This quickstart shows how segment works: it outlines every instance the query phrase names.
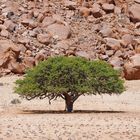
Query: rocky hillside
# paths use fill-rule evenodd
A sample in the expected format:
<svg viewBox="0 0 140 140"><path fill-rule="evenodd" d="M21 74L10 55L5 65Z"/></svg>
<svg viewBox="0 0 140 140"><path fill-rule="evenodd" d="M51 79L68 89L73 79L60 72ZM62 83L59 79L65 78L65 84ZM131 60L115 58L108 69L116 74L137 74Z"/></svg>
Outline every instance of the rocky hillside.
<svg viewBox="0 0 140 140"><path fill-rule="evenodd" d="M62 55L70 56L71 55L84 57L91 60L98 59L106 60L116 69L121 70L126 79L140 79L140 0L0 0L0 74L18 73L21 74L25 72L25 69L30 68L38 64L38 62L48 58L49 56Z"/></svg>

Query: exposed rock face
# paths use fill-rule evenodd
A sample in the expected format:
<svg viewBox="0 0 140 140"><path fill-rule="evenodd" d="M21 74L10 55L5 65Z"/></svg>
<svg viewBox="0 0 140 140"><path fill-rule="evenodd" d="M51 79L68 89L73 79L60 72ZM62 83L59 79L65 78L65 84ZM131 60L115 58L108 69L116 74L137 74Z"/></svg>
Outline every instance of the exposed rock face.
<svg viewBox="0 0 140 140"><path fill-rule="evenodd" d="M33 67L34 63L34 59L33 57L31 62L31 59L27 58L26 59L25 57L23 62L21 61L20 63L19 57L20 53L21 49L20 51L21 48L17 46L17 45L12 42L8 40L0 40L0 68L6 69L9 71L5 71L9 73L10 72L17 73L21 74L24 73L26 68L30 68Z"/></svg>
<svg viewBox="0 0 140 140"><path fill-rule="evenodd" d="M131 6L129 10L129 14L132 21L135 22L140 22L140 4L135 4Z"/></svg>
<svg viewBox="0 0 140 140"><path fill-rule="evenodd" d="M89 0L50 0L52 1L44 0L38 0L34 1L32 0L8 1L2 0L0 3L0 72L7 74L11 72L16 73L24 73L27 68L30 68L36 65L41 61L45 60L50 56L62 55L69 56L71 55L84 57L90 60L100 59L108 62L116 69L124 71L126 79L139 79L139 68L137 67L136 60L138 64L138 62L140 51L140 0L95 0L97 1Z"/></svg>
<svg viewBox="0 0 140 140"><path fill-rule="evenodd" d="M140 54L137 54L135 55L130 58L130 62L127 62L124 67L125 78L129 80L135 79L137 79L135 80L140 79Z"/></svg>

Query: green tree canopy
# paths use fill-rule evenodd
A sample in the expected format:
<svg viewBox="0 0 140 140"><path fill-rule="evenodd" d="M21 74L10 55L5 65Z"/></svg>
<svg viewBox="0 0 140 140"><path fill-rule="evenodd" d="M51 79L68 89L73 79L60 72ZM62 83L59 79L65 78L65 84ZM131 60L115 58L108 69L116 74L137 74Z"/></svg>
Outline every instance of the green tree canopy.
<svg viewBox="0 0 140 140"><path fill-rule="evenodd" d="M15 92L29 100L36 98L42 99L47 98L49 98L49 102L50 101L59 97L60 97L65 100L66 104L66 108L68 112L71 112L73 108L73 103L77 100L79 96L86 94L110 94L114 93L119 94L123 92L124 90L123 81L119 76L119 72L115 70L107 63L99 60L95 61L90 61L80 57L68 57L60 56L58 57L54 57L42 62L37 66L30 70L28 70L24 78L16 81L16 85Z"/></svg>

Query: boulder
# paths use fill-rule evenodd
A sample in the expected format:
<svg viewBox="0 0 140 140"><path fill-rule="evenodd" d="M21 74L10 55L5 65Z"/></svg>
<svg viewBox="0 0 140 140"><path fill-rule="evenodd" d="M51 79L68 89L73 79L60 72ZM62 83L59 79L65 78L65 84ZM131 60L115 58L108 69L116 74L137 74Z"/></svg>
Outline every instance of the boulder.
<svg viewBox="0 0 140 140"><path fill-rule="evenodd" d="M20 65L17 61L17 60L19 57L20 49L22 49L17 47L19 46L17 46L12 42L8 40L0 40L0 68L8 69L8 70L12 72L21 73L23 72L23 68L22 67L24 67ZM21 68L21 71L20 69Z"/></svg>
<svg viewBox="0 0 140 140"><path fill-rule="evenodd" d="M23 60L23 62L26 68L33 68L31 67L35 66L35 61L34 57L25 57Z"/></svg>
<svg viewBox="0 0 140 140"><path fill-rule="evenodd" d="M107 12L114 12L114 8L115 8L114 4L112 4L104 3L102 6L103 10Z"/></svg>
<svg viewBox="0 0 140 140"><path fill-rule="evenodd" d="M124 70L125 78L128 80L136 80L140 79L140 54L135 54L135 55L131 57L129 62L126 62L124 66Z"/></svg>
<svg viewBox="0 0 140 140"><path fill-rule="evenodd" d="M131 21L135 22L133 23L140 22L140 4L133 4L129 9L129 14Z"/></svg>
<svg viewBox="0 0 140 140"><path fill-rule="evenodd" d="M12 42L13 41L5 40L0 40L0 54L4 53L11 50L12 51L16 53L17 54L19 54L20 50L17 45Z"/></svg>
<svg viewBox="0 0 140 140"><path fill-rule="evenodd" d="M53 36L57 36L59 40L60 39L61 40L69 38L71 34L70 29L69 27L62 24L54 23L56 24L51 24L53 25L48 26L46 30Z"/></svg>
<svg viewBox="0 0 140 140"><path fill-rule="evenodd" d="M50 25L55 23L57 21L53 18L51 17L45 17L43 21L42 22L42 27L46 27Z"/></svg>
<svg viewBox="0 0 140 140"><path fill-rule="evenodd" d="M77 56L83 57L87 59L91 58L90 57L90 56L87 52L83 51L78 51L74 54Z"/></svg>
<svg viewBox="0 0 140 140"><path fill-rule="evenodd" d="M95 5L94 3L91 9L90 7L91 14L96 18L102 17L103 13L102 15L102 9L101 11L100 5L95 3Z"/></svg>
<svg viewBox="0 0 140 140"><path fill-rule="evenodd" d="M4 24L3 24L9 32L14 32L17 26L15 23L10 20L5 20Z"/></svg>
<svg viewBox="0 0 140 140"><path fill-rule="evenodd" d="M105 25L101 28L100 33L101 33L103 37L112 37L113 33L112 28L106 25Z"/></svg>
<svg viewBox="0 0 140 140"><path fill-rule="evenodd" d="M91 10L89 8L85 7L80 7L79 11L81 16L87 17L91 14Z"/></svg>
<svg viewBox="0 0 140 140"><path fill-rule="evenodd" d="M37 36L37 40L41 43L48 45L50 43L51 37L49 34L38 34Z"/></svg>
<svg viewBox="0 0 140 140"><path fill-rule="evenodd" d="M120 46L120 41L114 38L105 38L106 42L106 44L109 50L110 49L116 50L120 49L121 45Z"/></svg>
<svg viewBox="0 0 140 140"><path fill-rule="evenodd" d="M39 51L35 57L35 65L38 65L39 62L44 60L45 58L45 51L40 51L40 53Z"/></svg>
<svg viewBox="0 0 140 140"><path fill-rule="evenodd" d="M129 34L126 34L122 36L121 43L122 45L126 46L132 43L133 39L133 36Z"/></svg>
<svg viewBox="0 0 140 140"><path fill-rule="evenodd" d="M137 3L140 4L140 0L133 0Z"/></svg>
<svg viewBox="0 0 140 140"><path fill-rule="evenodd" d="M13 61L11 61L8 66L8 69L12 71L11 72L18 74L23 74L24 73L26 68L24 64L22 63L17 62Z"/></svg>
<svg viewBox="0 0 140 140"><path fill-rule="evenodd" d="M70 10L75 10L76 8L77 3L69 0L65 0L64 3L65 1L65 7L66 7Z"/></svg>
<svg viewBox="0 0 140 140"><path fill-rule="evenodd" d="M117 69L117 68L121 68L123 64L123 59L119 57L115 56L111 58L110 58L109 62L113 67Z"/></svg>
<svg viewBox="0 0 140 140"><path fill-rule="evenodd" d="M8 38L9 34L9 32L8 31L3 29L0 33L1 36L6 37Z"/></svg>

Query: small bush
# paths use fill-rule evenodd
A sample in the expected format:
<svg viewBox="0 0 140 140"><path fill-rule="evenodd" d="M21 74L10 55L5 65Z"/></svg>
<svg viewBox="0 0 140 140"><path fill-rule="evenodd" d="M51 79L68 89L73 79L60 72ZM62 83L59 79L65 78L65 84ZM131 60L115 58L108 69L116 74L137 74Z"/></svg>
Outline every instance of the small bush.
<svg viewBox="0 0 140 140"><path fill-rule="evenodd" d="M21 104L21 101L18 99L13 99L11 102L11 104Z"/></svg>
<svg viewBox="0 0 140 140"><path fill-rule="evenodd" d="M119 94L123 92L124 91L123 80L120 79L118 71L114 70L110 65L105 62L101 61L89 61L83 58L77 57L64 57L63 56L59 57L50 58L47 60L42 62L37 66L27 72L24 79L22 80L18 80L16 81L16 85L15 92L19 94L29 100L33 99L34 98L38 98L43 99L48 97L50 102L52 99L56 99L60 97L65 100L66 104L66 108L68 112L71 112L73 108L73 104L78 98L80 96L84 94L110 94L114 93Z"/></svg>

